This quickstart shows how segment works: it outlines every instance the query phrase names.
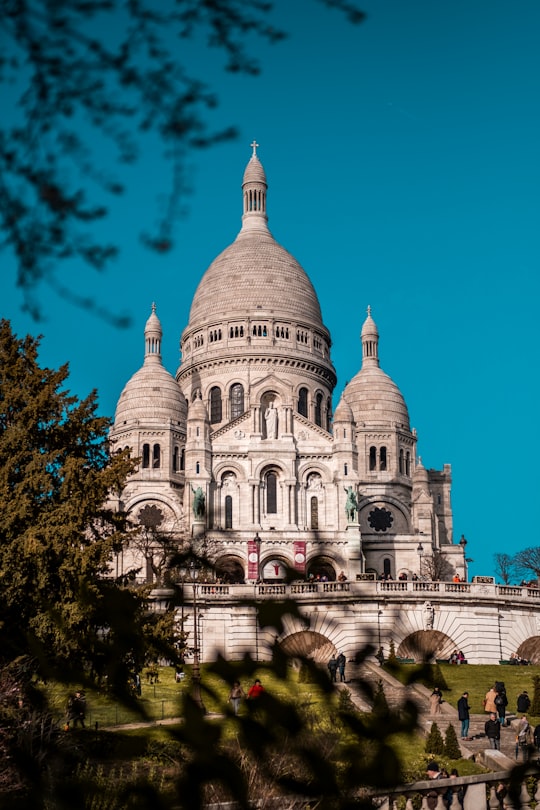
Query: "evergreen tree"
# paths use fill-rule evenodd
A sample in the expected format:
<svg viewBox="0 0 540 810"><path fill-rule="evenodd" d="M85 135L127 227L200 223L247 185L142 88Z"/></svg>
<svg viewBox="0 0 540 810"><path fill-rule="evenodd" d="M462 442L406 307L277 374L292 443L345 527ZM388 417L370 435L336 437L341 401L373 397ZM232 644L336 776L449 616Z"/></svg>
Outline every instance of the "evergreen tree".
<svg viewBox="0 0 540 810"><path fill-rule="evenodd" d="M445 747L443 738L439 728L436 722L433 722L429 733L426 739L425 748L426 753L433 756L438 755L443 755L445 751Z"/></svg>
<svg viewBox="0 0 540 810"><path fill-rule="evenodd" d="M540 715L540 676L536 674L533 678L533 697L530 709L530 713L532 716L539 717Z"/></svg>
<svg viewBox="0 0 540 810"><path fill-rule="evenodd" d="M396 655L395 646L393 639L390 639L389 646L389 653L388 657L387 662L394 665L399 663Z"/></svg>
<svg viewBox="0 0 540 810"><path fill-rule="evenodd" d="M373 714L380 718L383 717L387 717L389 713L389 708L382 681L379 678L374 695L373 704Z"/></svg>
<svg viewBox="0 0 540 810"><path fill-rule="evenodd" d="M448 759L456 760L461 758L461 753L454 726L450 723L445 731L444 750L444 754Z"/></svg>
<svg viewBox="0 0 540 810"><path fill-rule="evenodd" d="M109 492L120 489L134 464L124 452L110 456L107 445L109 419L96 416L96 392L81 402L64 388L68 372L66 365L55 371L40 367L38 360L39 340L30 337L20 340L13 334L8 320L0 321L0 566L1 575L0 602L0 667L26 656L33 673L43 678L56 677L64 679L90 672L107 674L110 685L125 685L127 671L144 652L144 642L140 633L143 602L130 590L122 588L110 578L110 560L127 536L124 516L105 508Z"/></svg>

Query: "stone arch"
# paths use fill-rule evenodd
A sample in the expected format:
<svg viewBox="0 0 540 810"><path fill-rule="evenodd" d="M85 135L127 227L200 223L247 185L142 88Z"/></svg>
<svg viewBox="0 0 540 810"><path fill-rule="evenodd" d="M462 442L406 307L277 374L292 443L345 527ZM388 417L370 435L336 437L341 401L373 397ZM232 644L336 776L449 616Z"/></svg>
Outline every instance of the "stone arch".
<svg viewBox="0 0 540 810"><path fill-rule="evenodd" d="M221 557L216 560L215 567L216 576L224 583L229 584L245 584L245 571L243 562L240 557L230 554Z"/></svg>
<svg viewBox="0 0 540 810"><path fill-rule="evenodd" d="M326 576L329 581L336 581L336 561L328 556L319 555L311 558L307 564L307 575L314 578Z"/></svg>
<svg viewBox="0 0 540 810"><path fill-rule="evenodd" d="M433 630L420 630L412 633L402 640L395 654L401 658L411 658L419 661L423 660L442 659L448 660L457 645L451 638L441 631Z"/></svg>
<svg viewBox="0 0 540 810"><path fill-rule="evenodd" d="M331 657L337 653L337 648L328 638L320 633L310 630L303 630L291 634L280 641L279 646L285 654L291 657L305 657L320 663L326 663Z"/></svg>
<svg viewBox="0 0 540 810"><path fill-rule="evenodd" d="M532 664L536 665L540 664L540 636L534 636L527 639L521 644L516 652L522 658L529 661Z"/></svg>
<svg viewBox="0 0 540 810"><path fill-rule="evenodd" d="M260 568L261 578L265 583L281 583L287 581L287 572L291 569L292 565L291 561L285 558L283 555L270 553L261 560Z"/></svg>

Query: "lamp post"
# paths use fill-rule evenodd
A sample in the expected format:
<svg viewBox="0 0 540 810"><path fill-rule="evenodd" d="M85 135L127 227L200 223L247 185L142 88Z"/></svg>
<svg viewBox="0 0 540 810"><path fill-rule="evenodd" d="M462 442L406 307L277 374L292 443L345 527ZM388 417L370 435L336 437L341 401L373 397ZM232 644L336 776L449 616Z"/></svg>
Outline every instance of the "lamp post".
<svg viewBox="0 0 540 810"><path fill-rule="evenodd" d="M186 579L192 583L193 595L193 604L194 644L192 674L192 695L193 699L204 712L206 711L201 695L200 683L201 683L198 638L198 616L197 593L197 582L200 571L200 565L194 560L189 560L186 564L180 567L180 573L183 583Z"/></svg>
<svg viewBox="0 0 540 810"><path fill-rule="evenodd" d="M260 581L261 577L260 559L261 545L262 541L257 532L253 540L256 546L257 552L257 580Z"/></svg>
<svg viewBox="0 0 540 810"><path fill-rule="evenodd" d="M419 556L419 577L422 581L423 579L423 572L422 574L423 567L422 562L423 564L423 557L424 549L422 543L420 542L417 547L417 552Z"/></svg>
<svg viewBox="0 0 540 810"><path fill-rule="evenodd" d="M464 569L465 581L468 581L468 571L467 564L466 551L467 541L463 533L458 544L462 547L461 548L463 553L463 563Z"/></svg>

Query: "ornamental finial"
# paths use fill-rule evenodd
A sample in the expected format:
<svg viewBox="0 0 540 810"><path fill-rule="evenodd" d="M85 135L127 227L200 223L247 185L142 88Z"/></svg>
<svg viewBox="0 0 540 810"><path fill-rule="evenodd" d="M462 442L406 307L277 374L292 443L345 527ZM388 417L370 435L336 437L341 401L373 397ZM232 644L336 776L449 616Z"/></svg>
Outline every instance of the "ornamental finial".
<svg viewBox="0 0 540 810"><path fill-rule="evenodd" d="M253 150L252 157L256 157L257 155L256 150L259 146L259 145L254 138L252 143L249 145L251 146Z"/></svg>

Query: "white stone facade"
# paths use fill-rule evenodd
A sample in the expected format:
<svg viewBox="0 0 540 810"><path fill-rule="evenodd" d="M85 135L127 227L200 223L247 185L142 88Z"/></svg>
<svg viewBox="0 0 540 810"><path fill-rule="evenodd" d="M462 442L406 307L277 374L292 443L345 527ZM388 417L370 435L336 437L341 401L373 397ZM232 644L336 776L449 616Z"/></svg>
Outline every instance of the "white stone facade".
<svg viewBox="0 0 540 810"><path fill-rule="evenodd" d="M154 530L181 545L202 543L216 566L219 582L231 586L227 593L221 588L219 609L206 605L207 639L232 655L263 640L251 633L245 607L235 603L241 588L282 586L287 568L296 569L299 580L338 586L345 577L355 600L334 589L325 591L324 603L352 644L382 631L388 641L390 620L395 628L394 641L407 647L406 638L420 628L418 616L425 597L422 590L435 557L447 561L440 587L467 580L465 543L454 542L450 494L452 469L426 470L416 455L416 438L401 391L379 365L379 335L369 307L361 332L361 364L358 372L345 387L332 414L336 377L331 358L331 337L323 322L316 293L303 267L272 237L267 225L267 182L255 148L244 174L242 227L235 240L219 255L201 277L181 339L181 363L174 378L161 364L161 326L154 307L145 328L145 363L122 390L110 436L114 447L127 447L141 461L118 501L147 536ZM482 642L467 636L472 624L481 629L483 612L461 603L461 595L447 591L436 598L456 607L445 610L444 649L451 643L480 661L501 657L496 600L490 605ZM389 620L388 608L380 606L380 587L393 584L406 587L402 597L411 601L412 613L399 614L401 594L385 590L384 601L398 612ZM140 549L125 550L116 565L124 571L136 564ZM315 625L322 625L323 608L301 591ZM329 632L324 636L331 645L345 645L345 639ZM150 566L141 563L141 577L156 581ZM205 502L197 515L193 507L196 491ZM516 637L510 646L518 647L525 639ZM443 615L435 609L435 628ZM152 526L143 515L158 517ZM383 574L392 582L379 582ZM366 583L371 574L378 582ZM531 616L538 614L534 601Z"/></svg>

